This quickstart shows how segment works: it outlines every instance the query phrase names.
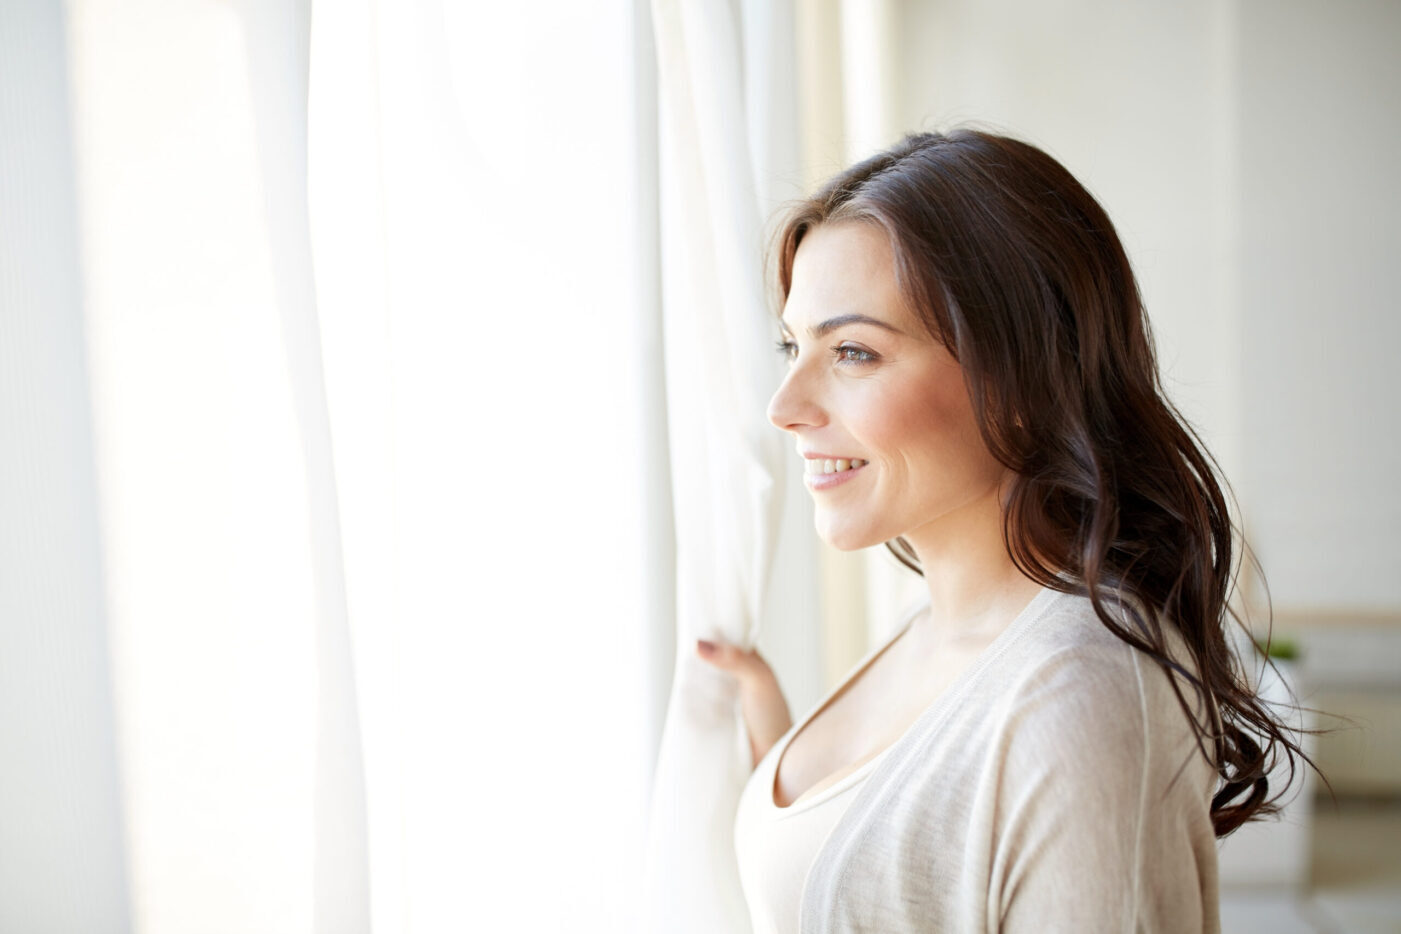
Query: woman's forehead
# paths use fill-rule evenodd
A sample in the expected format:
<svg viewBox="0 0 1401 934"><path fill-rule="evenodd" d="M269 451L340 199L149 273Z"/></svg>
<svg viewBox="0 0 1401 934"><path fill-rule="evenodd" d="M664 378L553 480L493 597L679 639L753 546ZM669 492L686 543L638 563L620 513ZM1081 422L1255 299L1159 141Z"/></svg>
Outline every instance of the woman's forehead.
<svg viewBox="0 0 1401 934"><path fill-rule="evenodd" d="M798 247L794 258L789 292L781 317L784 326L791 332L812 330L835 316L859 316L877 321L896 331L913 335L924 330L907 308L896 279L894 255L885 231L870 223L847 221L818 225L808 230Z"/></svg>

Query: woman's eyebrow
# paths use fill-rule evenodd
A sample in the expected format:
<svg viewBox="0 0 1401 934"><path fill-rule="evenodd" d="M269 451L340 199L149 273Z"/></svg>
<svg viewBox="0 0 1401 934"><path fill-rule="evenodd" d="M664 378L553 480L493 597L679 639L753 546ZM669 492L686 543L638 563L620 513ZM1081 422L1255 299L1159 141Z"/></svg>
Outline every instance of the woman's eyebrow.
<svg viewBox="0 0 1401 934"><path fill-rule="evenodd" d="M904 332L882 320L858 313L849 313L830 318L814 326L809 328L809 333L815 340L835 330L847 326L857 324L865 324L875 326L886 330L898 335L904 336ZM780 323L784 331L791 333L786 323L780 317Z"/></svg>

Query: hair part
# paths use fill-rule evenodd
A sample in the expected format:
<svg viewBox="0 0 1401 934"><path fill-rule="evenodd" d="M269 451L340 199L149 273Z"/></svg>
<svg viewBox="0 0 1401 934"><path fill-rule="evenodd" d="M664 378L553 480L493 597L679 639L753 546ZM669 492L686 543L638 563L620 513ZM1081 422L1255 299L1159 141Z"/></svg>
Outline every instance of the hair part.
<svg viewBox="0 0 1401 934"><path fill-rule="evenodd" d="M812 196L797 203L777 231L776 252L780 306L790 293L795 255L805 235L817 225L846 222L876 224L890 238L899 290L931 335L944 344L961 365L982 438L995 458L1015 473L1003 507L1003 537L1010 556L1022 573L1043 586L1088 597L1105 627L1162 666L1193 729L1199 749L1221 777L1210 811L1217 836L1279 811L1283 789L1269 800L1267 775L1281 751L1288 759L1291 786L1299 758L1318 770L1291 731L1274 714L1253 691L1225 633L1228 618L1247 628L1229 602L1234 583L1235 541L1244 539L1230 519L1220 467L1163 390L1143 302L1125 250L1104 210L1059 162L1027 142L961 127L948 132L916 134L834 176ZM1198 667L1195 676L1170 656L1166 627L1176 627ZM899 539L886 544L901 564L923 573L909 543ZM1206 716L1195 716L1173 672L1191 685Z"/></svg>

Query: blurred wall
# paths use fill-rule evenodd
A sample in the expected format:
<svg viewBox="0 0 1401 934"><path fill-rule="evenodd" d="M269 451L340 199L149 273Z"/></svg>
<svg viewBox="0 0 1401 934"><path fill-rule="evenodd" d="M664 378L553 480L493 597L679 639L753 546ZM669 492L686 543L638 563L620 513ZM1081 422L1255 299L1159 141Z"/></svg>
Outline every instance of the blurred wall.
<svg viewBox="0 0 1401 934"><path fill-rule="evenodd" d="M1241 4L1237 67L1241 246L1240 316L1243 436L1242 495L1277 602L1286 608L1401 612L1401 437L1401 368L1394 357L1401 345L1397 260L1401 250L1401 4L1379 0L1329 2L1253 0Z"/></svg>

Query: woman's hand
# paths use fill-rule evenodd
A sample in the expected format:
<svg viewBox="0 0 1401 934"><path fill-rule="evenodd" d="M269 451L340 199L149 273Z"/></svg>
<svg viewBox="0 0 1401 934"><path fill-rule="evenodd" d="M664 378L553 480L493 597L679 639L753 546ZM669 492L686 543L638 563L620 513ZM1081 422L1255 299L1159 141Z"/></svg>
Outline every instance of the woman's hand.
<svg viewBox="0 0 1401 934"><path fill-rule="evenodd" d="M700 658L714 666L735 676L739 681L743 715L750 741L753 768L793 724L789 709L773 671L756 651L745 651L733 645L698 640L697 651Z"/></svg>

